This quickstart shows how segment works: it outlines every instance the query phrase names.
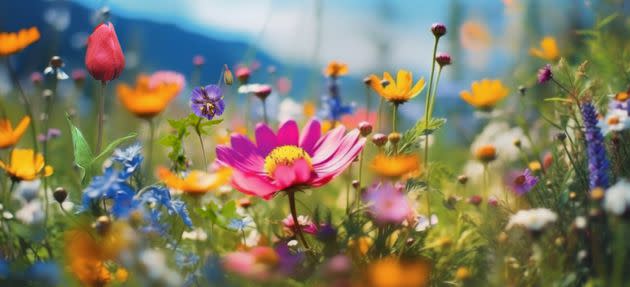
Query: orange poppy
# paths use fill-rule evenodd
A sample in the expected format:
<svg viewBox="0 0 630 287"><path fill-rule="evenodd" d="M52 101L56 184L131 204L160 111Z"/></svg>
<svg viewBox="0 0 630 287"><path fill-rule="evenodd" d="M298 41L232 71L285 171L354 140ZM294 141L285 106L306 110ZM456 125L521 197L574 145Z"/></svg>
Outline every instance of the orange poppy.
<svg viewBox="0 0 630 287"><path fill-rule="evenodd" d="M179 177L166 168L160 167L158 170L158 178L168 186L169 188L191 194L203 194L209 191L214 190L225 184L229 181L232 172L231 169L225 167L219 168L214 174L199 170L194 170L189 172L186 177L182 178Z"/></svg>
<svg viewBox="0 0 630 287"><path fill-rule="evenodd" d="M15 145L19 140L25 132L28 127L30 123L30 117L24 117L16 127L14 130L12 126L8 119L0 119L0 149L7 148Z"/></svg>
<svg viewBox="0 0 630 287"><path fill-rule="evenodd" d="M0 33L0 56L8 56L19 52L38 40L40 37L40 33L36 27L32 27L27 29L22 29L17 32L4 32Z"/></svg>
<svg viewBox="0 0 630 287"><path fill-rule="evenodd" d="M150 88L149 82L150 78L145 75L140 75L137 79L135 88L125 84L119 84L117 87L118 98L126 109L138 117L143 118L151 118L157 115L163 111L174 97L176 97L181 89L180 85L176 84L161 84Z"/></svg>

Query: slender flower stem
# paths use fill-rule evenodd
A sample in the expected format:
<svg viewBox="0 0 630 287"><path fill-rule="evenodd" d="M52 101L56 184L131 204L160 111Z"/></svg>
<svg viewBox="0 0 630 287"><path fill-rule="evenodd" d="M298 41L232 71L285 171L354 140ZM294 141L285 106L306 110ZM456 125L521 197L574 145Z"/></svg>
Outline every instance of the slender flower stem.
<svg viewBox="0 0 630 287"><path fill-rule="evenodd" d="M287 191L290 207L290 211L294 222L295 228L295 230L298 236L306 249L310 249L310 247L307 242L303 234L302 228L300 224L299 224L296 207L295 200L295 191Z"/></svg>
<svg viewBox="0 0 630 287"><path fill-rule="evenodd" d="M30 125L32 132L32 141L34 153L34 161L38 151L37 132L36 130L35 119L30 101L26 95L13 68L9 57L6 57L6 61L8 72L11 78L15 85L18 90L23 102L26 114L30 117L31 121L30 120Z"/></svg>
<svg viewBox="0 0 630 287"><path fill-rule="evenodd" d="M393 105L392 123L392 132L397 132L397 115L398 105L399 104L395 103Z"/></svg>
<svg viewBox="0 0 630 287"><path fill-rule="evenodd" d="M369 122L369 118L371 106L371 96L370 87L368 86L366 86L365 101L366 99L366 111L365 120Z"/></svg>
<svg viewBox="0 0 630 287"><path fill-rule="evenodd" d="M147 120L149 127L149 134L148 151L147 162L146 166L147 176L150 176L152 168L153 159L154 153L155 129L155 124L153 118L151 118Z"/></svg>
<svg viewBox="0 0 630 287"><path fill-rule="evenodd" d="M54 104L54 97L57 92L57 80L56 75L53 80L51 88L52 92L49 96L45 97L45 118L44 123L43 134L45 137L43 143L43 154L44 162L46 165L49 161L48 142L48 135L49 125L52 120L51 118L52 114L52 108ZM49 211L49 206L48 185L48 178L44 176L43 178L44 190L45 207L44 208L45 211L44 216L44 226L47 226ZM45 168L43 168L40 174L45 175Z"/></svg>
<svg viewBox="0 0 630 287"><path fill-rule="evenodd" d="M382 126L381 122L383 117L382 116L382 107L384 103L384 99L381 97L379 101L379 103L377 113L377 121L375 129L376 130L378 131Z"/></svg>
<svg viewBox="0 0 630 287"><path fill-rule="evenodd" d="M268 118L266 105L266 101L264 98L262 101L263 118L264 123L267 124L268 124Z"/></svg>
<svg viewBox="0 0 630 287"><path fill-rule="evenodd" d="M361 196L362 181L363 167L364 151L362 150L359 156L359 164L358 185L356 193L356 207L358 210L360 206Z"/></svg>
<svg viewBox="0 0 630 287"><path fill-rule="evenodd" d="M97 134L96 155L100 154L101 149L103 140L104 116L105 110L105 92L107 83L103 80L101 83L101 92L99 96L99 104L98 117Z"/></svg>
<svg viewBox="0 0 630 287"><path fill-rule="evenodd" d="M202 154L204 165L204 170L207 170L208 166L207 159L204 142L203 143L203 138L201 134L200 126L202 119L200 117L195 127L195 131L198 137L200 143Z"/></svg>
<svg viewBox="0 0 630 287"><path fill-rule="evenodd" d="M439 86L440 77L441 79L442 66L439 66L437 76L435 80L434 88L432 92L433 92L430 99L429 104L429 111L428 115L430 119L432 118L432 114L434 106L435 99L437 95L437 91Z"/></svg>
<svg viewBox="0 0 630 287"><path fill-rule="evenodd" d="M431 63L432 61L429 83L429 87L425 99L425 140L424 147L425 145L424 158L424 167L426 171L426 178L427 194L426 193L427 210L429 219L430 221L431 211L430 186L429 184L430 172L428 162L429 164L429 134L427 130L428 128L431 115L432 103L432 97L431 97L433 89L434 78L437 48L439 41L439 37L435 37L434 45L432 54ZM438 79L439 77L439 71L438 73Z"/></svg>

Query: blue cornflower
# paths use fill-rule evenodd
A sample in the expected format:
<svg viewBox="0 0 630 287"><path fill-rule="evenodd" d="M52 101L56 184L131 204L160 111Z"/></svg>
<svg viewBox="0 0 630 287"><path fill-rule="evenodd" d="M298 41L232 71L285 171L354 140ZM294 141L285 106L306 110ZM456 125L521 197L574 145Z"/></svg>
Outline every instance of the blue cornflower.
<svg viewBox="0 0 630 287"><path fill-rule="evenodd" d="M592 189L597 187L606 188L609 186L609 181L608 174L609 162L607 158L605 143L604 138L598 125L597 111L591 102L584 102L581 107L582 116L584 121L585 135L587 147L589 178L590 188Z"/></svg>
<svg viewBox="0 0 630 287"><path fill-rule="evenodd" d="M151 187L140 195L140 202L144 204L156 204L162 206L166 208L169 214L177 214L188 227L192 227L192 221L189 214L185 203L180 200L176 200L172 199L169 191L167 188L160 186Z"/></svg>
<svg viewBox="0 0 630 287"><path fill-rule="evenodd" d="M135 192L133 188L125 181L126 179L125 174L117 170L110 166L104 172L102 176L95 176L89 186L84 190L82 198L82 206L80 211L86 211L94 208L98 208L98 201L105 199L113 199L116 210L122 213L122 208L131 203L130 199L134 196Z"/></svg>
<svg viewBox="0 0 630 287"><path fill-rule="evenodd" d="M187 253L180 250L177 250L175 256L175 261L177 266L181 268L185 268L194 267L199 261L200 257L197 255L193 253Z"/></svg>
<svg viewBox="0 0 630 287"><path fill-rule="evenodd" d="M253 221L251 217L245 217L240 219L236 218L237 219L231 219L228 225L228 228L235 230L240 231L244 230L246 228L251 227L251 224Z"/></svg>
<svg viewBox="0 0 630 287"><path fill-rule="evenodd" d="M143 157L141 153L143 147L138 143L130 146L125 149L116 149L113 153L111 159L116 162L120 163L123 167L123 171L122 176L129 176L138 170L143 160Z"/></svg>
<svg viewBox="0 0 630 287"><path fill-rule="evenodd" d="M329 91L327 95L323 96L322 100L322 104L321 117L334 121L339 121L343 115L349 114L353 113L354 108L354 104L347 105L343 103L341 97L339 93L339 89L338 80L336 77L330 77L329 80L330 80L328 88Z"/></svg>

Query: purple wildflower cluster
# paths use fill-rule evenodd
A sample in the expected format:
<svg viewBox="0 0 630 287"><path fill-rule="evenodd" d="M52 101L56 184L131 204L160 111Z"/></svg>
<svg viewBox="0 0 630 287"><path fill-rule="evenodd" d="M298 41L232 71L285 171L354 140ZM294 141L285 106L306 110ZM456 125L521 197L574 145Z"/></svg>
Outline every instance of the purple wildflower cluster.
<svg viewBox="0 0 630 287"><path fill-rule="evenodd" d="M609 167L604 140L604 138L598 125L597 113L594 106L591 102L584 102L581 107L581 110L584 122L585 136L587 144L588 164L590 188L597 188L595 187L607 188L609 184L609 180L607 172Z"/></svg>

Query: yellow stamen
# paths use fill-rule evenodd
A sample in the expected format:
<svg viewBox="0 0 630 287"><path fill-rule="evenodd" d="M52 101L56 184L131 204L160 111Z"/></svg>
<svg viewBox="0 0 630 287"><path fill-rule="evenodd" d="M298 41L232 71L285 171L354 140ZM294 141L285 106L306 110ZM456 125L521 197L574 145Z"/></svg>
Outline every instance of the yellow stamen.
<svg viewBox="0 0 630 287"><path fill-rule="evenodd" d="M275 169L280 165L288 166L292 165L296 161L300 159L305 160L308 164L311 169L312 167L312 160L309 154L301 148L296 146L290 145L286 145L284 146L280 146L275 148L266 156L264 164L264 169L268 174L269 176L273 176Z"/></svg>

